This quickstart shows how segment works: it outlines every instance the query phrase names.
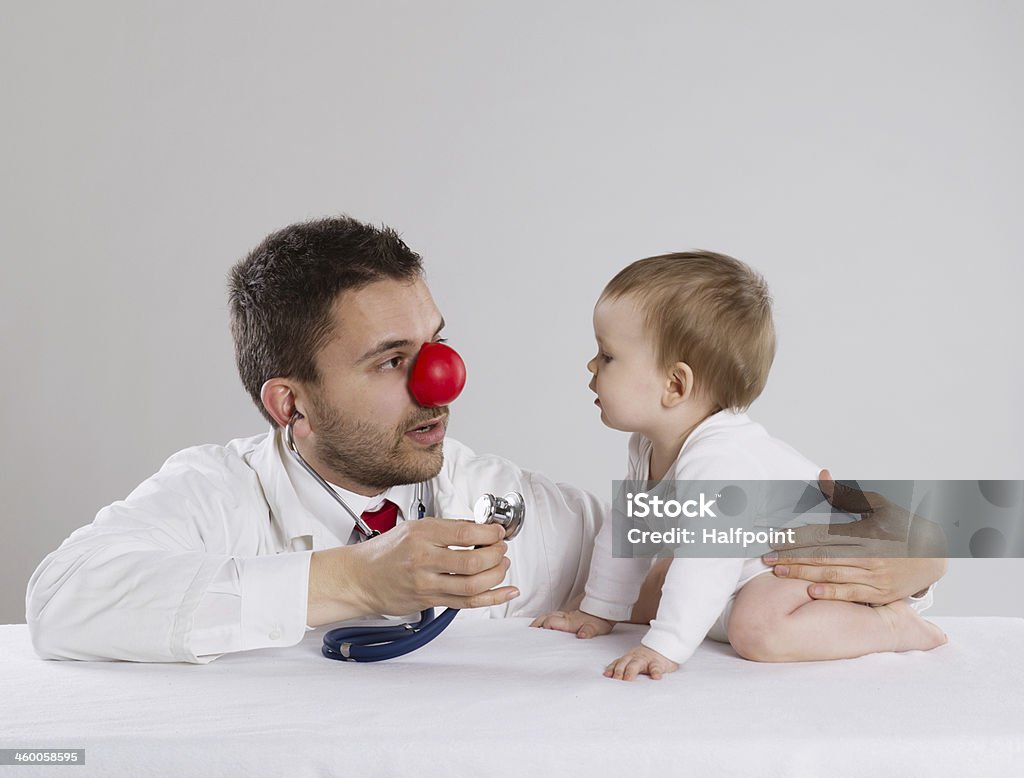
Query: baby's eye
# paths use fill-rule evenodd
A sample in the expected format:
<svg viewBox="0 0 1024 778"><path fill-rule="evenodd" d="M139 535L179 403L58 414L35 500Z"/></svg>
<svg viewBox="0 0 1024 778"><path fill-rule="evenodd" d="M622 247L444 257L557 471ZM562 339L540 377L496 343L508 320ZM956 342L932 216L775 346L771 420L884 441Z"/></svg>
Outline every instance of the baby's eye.
<svg viewBox="0 0 1024 778"><path fill-rule="evenodd" d="M612 356L606 353L602 352L599 355L602 362L607 363L612 362Z"/></svg>

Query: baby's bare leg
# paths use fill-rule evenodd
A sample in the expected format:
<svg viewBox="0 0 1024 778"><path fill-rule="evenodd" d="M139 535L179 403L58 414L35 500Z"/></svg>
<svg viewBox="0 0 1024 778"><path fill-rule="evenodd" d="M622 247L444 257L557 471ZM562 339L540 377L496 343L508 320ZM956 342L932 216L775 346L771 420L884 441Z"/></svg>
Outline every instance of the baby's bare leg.
<svg viewBox="0 0 1024 778"><path fill-rule="evenodd" d="M901 601L879 607L843 602L811 599L806 591L807 584L798 580L778 578L769 573L758 576L746 584L737 595L727 628L730 642L740 655L749 659L768 662L805 661L851 658L874 652L890 651L927 650L943 644L948 640L939 628L923 619L908 605Z"/></svg>

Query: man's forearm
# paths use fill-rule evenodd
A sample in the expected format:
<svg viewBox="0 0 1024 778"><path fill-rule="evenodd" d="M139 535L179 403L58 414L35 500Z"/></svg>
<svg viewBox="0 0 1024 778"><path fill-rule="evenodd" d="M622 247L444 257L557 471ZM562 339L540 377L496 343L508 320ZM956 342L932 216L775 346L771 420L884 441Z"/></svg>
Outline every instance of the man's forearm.
<svg viewBox="0 0 1024 778"><path fill-rule="evenodd" d="M313 552L310 563L306 623L312 627L370 615L370 611L363 603L360 594L358 569L360 561L350 545L321 551Z"/></svg>

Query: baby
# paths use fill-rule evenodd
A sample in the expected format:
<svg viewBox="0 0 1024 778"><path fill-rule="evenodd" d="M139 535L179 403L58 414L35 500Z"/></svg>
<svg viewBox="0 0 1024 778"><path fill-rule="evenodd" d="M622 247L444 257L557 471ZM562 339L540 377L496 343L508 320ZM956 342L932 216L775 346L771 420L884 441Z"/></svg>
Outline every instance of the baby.
<svg viewBox="0 0 1024 778"><path fill-rule="evenodd" d="M608 283L596 305L593 319L598 353L587 365L604 424L630 433L628 481L799 480L817 483L819 468L783 442L776 439L742 413L763 391L776 350L770 293L762 277L737 259L708 252L689 252L641 259L622 270ZM873 652L930 649L947 642L942 630L921 618L907 602L899 601L880 607L810 598L802 581L775 577L761 559L670 559L657 614L641 644L607 666L605 676L632 681L639 673L658 679L687 660L706 636L729 643L745 659L773 662L850 658ZM610 632L615 622L628 619L650 565L646 559L615 559L612 555L612 529L608 520L597 537L586 591L577 611L548 613L532 625L570 632L584 639Z"/></svg>

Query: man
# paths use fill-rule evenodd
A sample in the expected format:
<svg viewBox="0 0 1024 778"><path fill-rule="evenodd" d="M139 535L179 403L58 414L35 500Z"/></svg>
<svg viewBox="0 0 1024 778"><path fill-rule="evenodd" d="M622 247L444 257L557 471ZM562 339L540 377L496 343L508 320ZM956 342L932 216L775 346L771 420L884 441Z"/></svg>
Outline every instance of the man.
<svg viewBox="0 0 1024 778"><path fill-rule="evenodd" d="M587 573L591 545L605 508L589 494L525 471L498 457L480 456L444 435L449 409L419 407L408 390L408 372L423 344L440 340L444 322L422 278L421 259L393 233L342 216L293 225L269 236L231 271L231 320L240 377L273 431L223 446L202 446L179 452L124 500L108 506L43 561L29 582L26 604L28 622L37 653L47 658L207 662L227 652L298 643L308 627L379 614L406 615L432 605L468 608L489 616L532 615L556 609L579 596ZM806 567L791 567L790 574L874 589L863 601L887 602L928 587L941 573L941 560L856 560L853 564L829 565L819 549ZM522 492L529 514L520 536L507 545L500 527L461 521L480 493ZM301 455L365 520L384 520L384 533L365 540L350 517L286 451L282 431L294 417L294 441ZM636 609L641 619L659 596L656 570ZM855 598L839 586L832 596Z"/></svg>

